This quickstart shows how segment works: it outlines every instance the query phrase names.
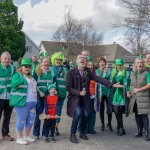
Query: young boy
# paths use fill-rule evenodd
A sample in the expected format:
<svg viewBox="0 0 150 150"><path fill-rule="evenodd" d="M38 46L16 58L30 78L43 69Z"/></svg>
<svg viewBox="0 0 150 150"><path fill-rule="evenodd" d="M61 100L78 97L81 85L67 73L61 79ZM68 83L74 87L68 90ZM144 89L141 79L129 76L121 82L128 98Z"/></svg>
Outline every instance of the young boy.
<svg viewBox="0 0 150 150"><path fill-rule="evenodd" d="M57 93L56 88L57 87L53 84L48 84L48 90L49 94L46 96L45 103L45 111L46 115L49 115L49 119L45 119L46 128L45 129L45 142L49 142L49 133L51 129L50 138L51 142L55 143L56 141L54 136L55 132L56 119L55 116L57 113L57 105L58 97L56 93Z"/></svg>

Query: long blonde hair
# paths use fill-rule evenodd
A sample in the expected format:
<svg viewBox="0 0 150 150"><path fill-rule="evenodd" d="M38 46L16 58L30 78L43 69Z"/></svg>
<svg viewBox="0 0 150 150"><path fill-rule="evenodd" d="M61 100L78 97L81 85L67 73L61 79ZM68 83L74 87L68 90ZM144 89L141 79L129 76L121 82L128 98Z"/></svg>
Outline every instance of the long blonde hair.
<svg viewBox="0 0 150 150"><path fill-rule="evenodd" d="M22 76L24 74L22 68L23 66L19 67L17 70ZM28 75L32 78L31 72L30 71Z"/></svg>
<svg viewBox="0 0 150 150"><path fill-rule="evenodd" d="M136 74L137 70L138 72L137 67L137 61L141 60L142 62L143 67L144 65L144 60L138 57L137 57L134 62L133 66L133 70Z"/></svg>
<svg viewBox="0 0 150 150"><path fill-rule="evenodd" d="M36 70L37 76L41 76L42 74L42 63L45 58L47 58L49 61L49 58L47 57L43 57L40 64L36 67Z"/></svg>

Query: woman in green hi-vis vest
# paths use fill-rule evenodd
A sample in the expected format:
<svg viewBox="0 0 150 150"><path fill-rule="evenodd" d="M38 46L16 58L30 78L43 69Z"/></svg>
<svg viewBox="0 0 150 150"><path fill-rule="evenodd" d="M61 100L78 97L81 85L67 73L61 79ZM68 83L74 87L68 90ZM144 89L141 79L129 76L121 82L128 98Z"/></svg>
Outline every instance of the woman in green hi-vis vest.
<svg viewBox="0 0 150 150"><path fill-rule="evenodd" d="M115 88L113 92L112 102L114 111L116 116L117 122L117 135L120 136L124 135L125 134L125 130L123 124L123 115L125 107L125 94L128 90L126 73L124 66L123 68L124 64L124 60L122 59L116 59L114 63L115 63L115 67L112 72L111 76L111 80L115 83L114 84L119 82L124 88Z"/></svg>
<svg viewBox="0 0 150 150"><path fill-rule="evenodd" d="M63 106L65 98L66 98L66 75L68 70L67 69L67 68L62 66L64 61L64 56L62 52L58 52L54 53L51 57L51 61L52 65L51 68L53 70L56 77L56 83L57 81L58 90L57 88L59 100L58 101L58 108L57 115L60 116L61 116ZM58 137L60 133L59 134L58 126L60 122L60 118L57 118L56 121L56 131L55 133Z"/></svg>
<svg viewBox="0 0 150 150"><path fill-rule="evenodd" d="M39 118L39 116L42 112L43 113L45 103L44 102L45 97L47 94L47 84L49 83L54 84L56 79L53 71L50 67L50 62L49 57L44 57L41 61L41 63L37 66L36 70L37 71L33 73L33 75L34 79L38 82L37 83L38 99L36 107L36 115L34 124L33 133L34 137L35 135L35 139L39 139L40 133L40 128L41 122ZM43 138L45 138L45 124L44 122L42 133Z"/></svg>

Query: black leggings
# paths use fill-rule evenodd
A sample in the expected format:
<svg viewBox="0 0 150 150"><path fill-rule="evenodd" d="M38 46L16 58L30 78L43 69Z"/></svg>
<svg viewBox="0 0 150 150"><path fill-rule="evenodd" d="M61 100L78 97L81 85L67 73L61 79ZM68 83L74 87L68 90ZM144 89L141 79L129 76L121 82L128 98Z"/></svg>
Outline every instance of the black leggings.
<svg viewBox="0 0 150 150"><path fill-rule="evenodd" d="M124 106L114 106L116 105L113 106L115 114L117 121L117 127L119 128L123 128L123 118Z"/></svg>

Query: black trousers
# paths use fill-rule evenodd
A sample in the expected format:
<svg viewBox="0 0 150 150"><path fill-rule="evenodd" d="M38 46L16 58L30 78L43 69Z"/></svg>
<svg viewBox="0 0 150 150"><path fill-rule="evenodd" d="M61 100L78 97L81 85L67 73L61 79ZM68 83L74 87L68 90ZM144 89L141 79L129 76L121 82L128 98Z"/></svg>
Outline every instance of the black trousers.
<svg viewBox="0 0 150 150"><path fill-rule="evenodd" d="M0 119L1 121L2 114L3 112L3 116L2 129L2 136L8 135L9 133L9 129L10 119L12 112L13 108L11 106L10 108L9 101L10 100L6 100L0 99Z"/></svg>
<svg viewBox="0 0 150 150"><path fill-rule="evenodd" d="M50 130L51 131L50 136L53 137L54 137L55 131L56 119L46 119L45 122L45 137L48 137L49 135Z"/></svg>
<svg viewBox="0 0 150 150"><path fill-rule="evenodd" d="M107 110L108 120L108 124L111 125L112 115L112 105L109 101L108 97L105 95L103 97L102 95L102 100L100 106L100 114L99 112L100 116L101 124L105 124L104 118L105 106L105 101L106 103Z"/></svg>

